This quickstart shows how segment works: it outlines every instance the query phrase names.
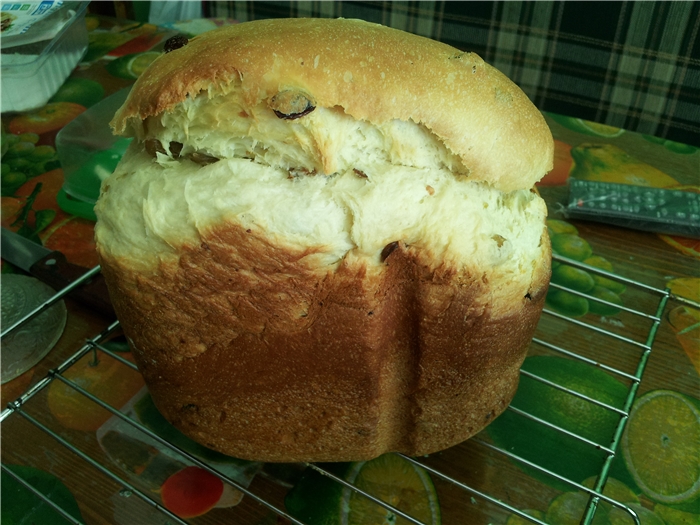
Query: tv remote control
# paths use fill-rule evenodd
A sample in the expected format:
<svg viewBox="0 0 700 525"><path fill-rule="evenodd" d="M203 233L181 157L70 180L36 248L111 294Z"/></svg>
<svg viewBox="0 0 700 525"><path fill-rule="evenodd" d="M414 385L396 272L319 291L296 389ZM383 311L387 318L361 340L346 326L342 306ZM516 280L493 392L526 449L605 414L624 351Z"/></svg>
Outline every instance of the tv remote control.
<svg viewBox="0 0 700 525"><path fill-rule="evenodd" d="M700 193L670 188L660 188L573 179L569 179L569 197L565 212L566 217L595 221L645 231L700 238Z"/></svg>

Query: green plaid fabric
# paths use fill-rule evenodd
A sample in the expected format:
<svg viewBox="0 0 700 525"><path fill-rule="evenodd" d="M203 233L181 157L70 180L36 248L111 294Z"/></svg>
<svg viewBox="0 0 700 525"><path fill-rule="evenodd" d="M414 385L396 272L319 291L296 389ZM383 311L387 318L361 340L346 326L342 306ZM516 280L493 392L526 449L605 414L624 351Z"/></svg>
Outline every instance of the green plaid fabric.
<svg viewBox="0 0 700 525"><path fill-rule="evenodd" d="M504 2L396 1L391 2L331 1L219 1L203 3L205 16L234 18L239 21L281 17L335 17L358 18L394 27L445 42L461 50L474 51L517 83L541 110L572 116L695 145L700 145L700 3L684 1L663 2L639 1L611 2L590 2L508 1Z"/></svg>

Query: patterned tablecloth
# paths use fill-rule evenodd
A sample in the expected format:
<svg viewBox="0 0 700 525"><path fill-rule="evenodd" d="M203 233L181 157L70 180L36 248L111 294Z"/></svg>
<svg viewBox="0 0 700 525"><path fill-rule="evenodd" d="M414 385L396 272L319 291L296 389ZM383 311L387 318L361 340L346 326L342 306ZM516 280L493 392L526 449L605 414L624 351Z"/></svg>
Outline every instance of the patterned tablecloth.
<svg viewBox="0 0 700 525"><path fill-rule="evenodd" d="M420 517L427 522L460 523L526 523L520 512L550 523L579 523L597 476L604 470L610 497L646 515L641 523L700 524L700 310L693 305L700 302L700 240L649 233L567 218L566 206L569 178L700 192L700 150L692 146L556 114L545 114L556 141L554 169L537 185L549 208L549 227L555 254L619 275L629 282L609 278L557 259L547 309L524 370L598 400L598 406L524 377L514 407L475 439L421 461L438 472L422 483L421 494L435 495L430 512ZM186 472L202 490L197 494L176 492L176 499L204 499L213 491L220 506L197 519L196 523L287 523L279 514L305 496L302 488L289 489L310 476L306 465L261 465L219 456L177 435L151 405L139 373L104 353L89 351L67 370L64 376L210 463L270 504L262 504L234 490L224 490L202 469L182 471L188 463L173 457L159 443L144 441L104 410L57 380L27 401L25 409L62 438L91 453L108 471L119 474L158 503L167 500L164 482L177 472ZM75 199L64 191L65 173L55 146L57 133L80 115L132 83L161 51L165 40L178 32L197 33L234 21L222 19L192 21L166 28L88 16L89 47L83 60L46 106L26 113L2 114L2 225L65 255L70 262L90 268L96 265L90 205ZM46 493L82 523L166 523L170 518L132 494L132 490L95 470L14 413L3 422L2 461ZM38 366L2 387L2 399L6 404L39 382L90 338L104 330L102 319L69 300L69 323L56 348ZM33 506L37 523L59 523L60 518L44 503L39 504L3 470L2 487L2 519L26 515ZM521 409L607 448L613 441L617 454L604 466L606 455L593 445L593 454L549 428L541 429L519 414ZM118 143L88 159L90 173L113 169L124 145ZM605 502L598 507L593 523L633 523ZM128 349L117 332L106 337L106 348L130 360ZM566 481L494 451L494 446L545 467ZM670 291L691 301L669 300L657 308L661 294L646 288ZM3 260L2 273L18 271ZM420 504L415 503L405 511L420 514ZM615 436L622 413L625 431Z"/></svg>

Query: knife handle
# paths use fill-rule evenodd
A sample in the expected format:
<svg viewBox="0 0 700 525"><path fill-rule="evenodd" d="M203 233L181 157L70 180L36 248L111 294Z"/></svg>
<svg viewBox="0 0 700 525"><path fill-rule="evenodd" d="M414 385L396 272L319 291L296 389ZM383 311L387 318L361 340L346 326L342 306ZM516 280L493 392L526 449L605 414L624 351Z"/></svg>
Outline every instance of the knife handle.
<svg viewBox="0 0 700 525"><path fill-rule="evenodd" d="M53 252L34 264L30 269L30 273L56 290L59 291L71 284L90 270L81 266L70 263L61 252ZM98 274L82 285L69 292L68 296L112 319L117 318L109 297L108 290L103 276Z"/></svg>

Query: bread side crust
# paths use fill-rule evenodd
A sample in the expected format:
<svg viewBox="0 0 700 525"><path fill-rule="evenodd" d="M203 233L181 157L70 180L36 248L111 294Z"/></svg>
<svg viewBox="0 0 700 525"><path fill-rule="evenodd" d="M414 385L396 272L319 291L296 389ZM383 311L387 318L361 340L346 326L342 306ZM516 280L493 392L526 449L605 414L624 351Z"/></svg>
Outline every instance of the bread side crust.
<svg viewBox="0 0 700 525"><path fill-rule="evenodd" d="M469 438L505 409L516 389L520 369L544 303L552 259L541 206L510 191L527 190L552 166L553 140L541 114L512 82L477 56L428 39L357 20L292 19L251 22L206 33L155 60L137 82L112 124L117 132L138 137L130 151L140 156L124 162L105 183L98 207L97 244L113 303L156 404L168 420L194 440L238 458L266 461L334 461L370 459L390 450L416 455L443 449ZM416 125L431 136L415 148L430 147L436 137L441 143L437 169L447 171L450 183L482 185L498 198L473 211L457 190L450 201L428 171L407 171L422 178L419 203L440 205L447 215L429 214L417 239L401 236L413 214L403 214L415 193L412 188L371 199L336 221L339 235L362 224L363 213L380 216L387 198L405 207L391 212L390 232L363 251L350 248L342 258L320 264L329 243L303 237L303 242L291 242L287 226L304 214L291 213L275 231L264 214L245 216L220 189L237 178L221 173L222 167L267 161L266 157L223 155L220 164L191 170L193 160L161 152L147 159L145 140L180 143L181 151L207 147L207 136L188 135L189 125L208 128L208 102L237 108L211 119L211 126L228 141L221 119L243 130L235 137L259 141L264 151L270 143L245 131L247 125L287 126L276 140L283 143L291 136L308 148L318 136L333 152L338 139L319 133L326 124L319 107L347 117L342 126L364 121L376 126ZM321 176L350 185L331 197L355 195L367 184L379 184L383 167L396 164L390 154L368 168L350 163L342 169L311 155L313 168L268 162L281 183L271 189L307 188L292 205L311 205ZM486 209L506 228L478 238ZM512 249L510 235L518 237L508 263L489 257L490 250ZM362 241L380 228L370 221L358 232ZM319 127L308 135L294 135L304 120ZM248 197L270 188L255 178ZM195 110L204 124L176 116ZM416 133L391 132L402 145ZM301 114L294 120L280 119L276 112ZM167 136L174 126L185 138ZM305 99L317 108L308 114Z"/></svg>
<svg viewBox="0 0 700 525"><path fill-rule="evenodd" d="M264 461L344 461L370 459L390 450L415 455L441 450L471 437L505 409L517 388L518 374L543 306L549 275L549 244L545 233L535 278L526 297L513 297L506 313L496 316L490 305L488 277L483 271L430 266L431 256L399 244L377 271L357 260L321 277L299 262L301 254L274 247L263 238L234 225L212 231L202 244L183 253L178 264L164 263L155 275L134 271L127 262L100 252L113 303L157 407L181 432L214 449L239 458Z"/></svg>
<svg viewBox="0 0 700 525"><path fill-rule="evenodd" d="M144 119L170 110L188 97L206 96L226 88L234 79L239 80L248 106L253 107L285 90L297 90L307 94L320 107L339 107L356 119L378 124L397 119L424 125L458 155L473 179L485 181L504 191L531 188L552 166L553 140L543 117L520 89L506 77L474 54L423 37L358 20L300 19L276 19L250 22L214 30L194 38L185 46L158 57L139 79L112 123L116 133L134 135Z"/></svg>

